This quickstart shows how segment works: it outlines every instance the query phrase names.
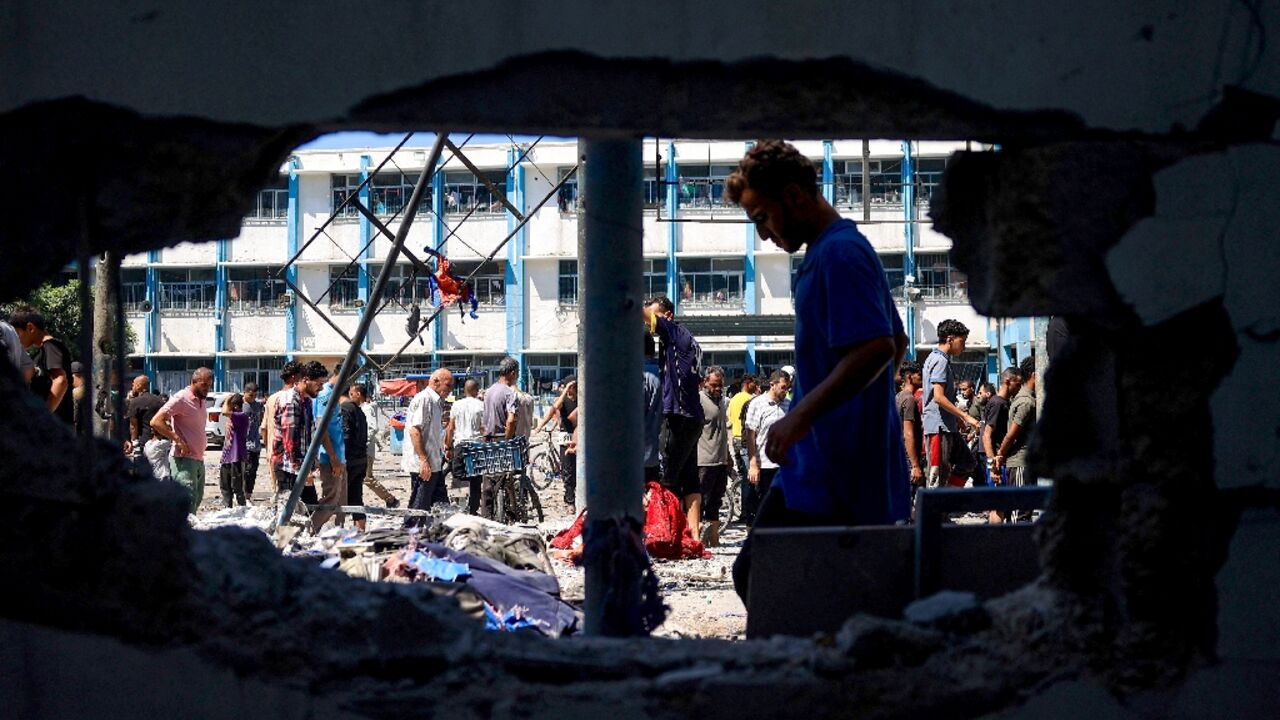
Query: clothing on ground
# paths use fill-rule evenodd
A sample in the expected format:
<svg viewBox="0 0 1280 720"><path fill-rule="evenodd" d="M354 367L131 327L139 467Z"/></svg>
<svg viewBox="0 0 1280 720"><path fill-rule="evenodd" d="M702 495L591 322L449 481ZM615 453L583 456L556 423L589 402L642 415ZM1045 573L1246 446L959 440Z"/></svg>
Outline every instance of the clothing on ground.
<svg viewBox="0 0 1280 720"><path fill-rule="evenodd" d="M810 432L800 439L789 455L790 462L774 482L791 510L815 514L830 514L852 524L888 524L908 518L910 511L909 483L901 427L894 409L895 389L892 372L881 372L863 391L815 421ZM869 243L850 219L834 222L810 244L796 275L796 371L792 403L797 405L831 374L853 346L881 338L894 339L903 332L901 319L891 296L881 262Z"/></svg>

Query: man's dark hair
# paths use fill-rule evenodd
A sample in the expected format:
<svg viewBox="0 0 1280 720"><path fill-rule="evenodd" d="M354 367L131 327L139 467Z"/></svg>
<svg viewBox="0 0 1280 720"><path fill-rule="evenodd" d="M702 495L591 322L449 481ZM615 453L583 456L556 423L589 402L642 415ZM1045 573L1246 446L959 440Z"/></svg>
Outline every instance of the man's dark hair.
<svg viewBox="0 0 1280 720"><path fill-rule="evenodd" d="M754 374L744 374L738 382L739 387L744 387L749 384L756 383L759 382Z"/></svg>
<svg viewBox="0 0 1280 720"><path fill-rule="evenodd" d="M282 367L280 374L281 379L287 384L296 380L303 371L303 365L297 361L287 361Z"/></svg>
<svg viewBox="0 0 1280 720"><path fill-rule="evenodd" d="M318 361L310 361L303 366L302 373L305 378L309 380L323 379L329 377L329 371L325 368L323 364Z"/></svg>
<svg viewBox="0 0 1280 720"><path fill-rule="evenodd" d="M995 394L995 388L993 384L989 382L983 382L979 387L979 391L985 390L990 394Z"/></svg>
<svg viewBox="0 0 1280 720"><path fill-rule="evenodd" d="M812 162L789 143L775 138L760 141L748 151L735 170L730 174L725 183L725 196L731 202L738 204L744 191L749 187L758 194L774 200L781 200L787 185L795 184L812 196L817 196L817 173Z"/></svg>
<svg viewBox="0 0 1280 720"><path fill-rule="evenodd" d="M971 332L964 324L957 320L951 319L947 319L940 322L937 327L938 344L946 343L950 338L955 337L967 338Z"/></svg>
<svg viewBox="0 0 1280 720"><path fill-rule="evenodd" d="M1035 356L1032 354L1021 361L1019 368L1024 379L1030 378L1036 374L1035 369Z"/></svg>
<svg viewBox="0 0 1280 720"><path fill-rule="evenodd" d="M769 382L770 386L779 381L790 381L792 376L780 369L772 372L769 377Z"/></svg>
<svg viewBox="0 0 1280 720"><path fill-rule="evenodd" d="M249 382L244 385L243 391L246 393L251 392L257 392L258 388L257 384L253 382Z"/></svg>
<svg viewBox="0 0 1280 720"><path fill-rule="evenodd" d="M713 375L719 375L723 378L725 375L724 369L719 366L713 365L704 369L704 373L703 374L704 378L709 378Z"/></svg>
<svg viewBox="0 0 1280 720"><path fill-rule="evenodd" d="M957 385L962 387L965 386L974 387L974 382L971 380L966 378L958 381Z"/></svg>
<svg viewBox="0 0 1280 720"><path fill-rule="evenodd" d="M900 365L898 371L898 379L900 385L909 375L921 372L921 365L915 361L905 360Z"/></svg>
<svg viewBox="0 0 1280 720"><path fill-rule="evenodd" d="M364 383L352 383L349 388L349 392L354 391L358 391L365 397L369 397L369 391L368 386Z"/></svg>
<svg viewBox="0 0 1280 720"><path fill-rule="evenodd" d="M39 312L30 306L20 306L12 312L9 322L15 328L25 328L28 323L42 331L47 329L47 321L43 314Z"/></svg>
<svg viewBox="0 0 1280 720"><path fill-rule="evenodd" d="M333 370L332 375L336 377L340 375L343 367L343 361L338 361L334 366Z"/></svg>
<svg viewBox="0 0 1280 720"><path fill-rule="evenodd" d="M1023 376L1021 370L1015 367L1009 367L1002 371L999 377L1001 383L1014 379L1021 380Z"/></svg>
<svg viewBox="0 0 1280 720"><path fill-rule="evenodd" d="M666 313L674 313L674 304L666 295L657 295L645 301L644 307L656 304L658 305L661 312Z"/></svg>

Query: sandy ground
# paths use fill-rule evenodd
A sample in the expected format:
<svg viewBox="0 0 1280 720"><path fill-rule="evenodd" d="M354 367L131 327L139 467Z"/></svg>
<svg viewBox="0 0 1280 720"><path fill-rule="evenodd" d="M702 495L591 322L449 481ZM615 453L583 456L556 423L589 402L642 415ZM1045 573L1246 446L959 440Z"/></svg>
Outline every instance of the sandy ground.
<svg viewBox="0 0 1280 720"><path fill-rule="evenodd" d="M722 532L720 548L709 548L713 557L703 560L663 561L655 563L664 601L668 607L668 620L653 634L668 637L709 637L736 639L744 638L746 615L745 608L733 590L730 571L746 533L742 526L732 526ZM540 494L546 518L538 527L548 539L571 524L574 518L563 503L563 486L557 482ZM409 478L399 470L399 457L380 452L375 463L375 475L405 506L409 495ZM212 513L223 508L218 483L220 450L208 450L205 455L207 479L200 515ZM579 606L582 600L583 570L557 561L556 572L562 587L562 598ZM256 505L272 503L273 497L269 471L263 461L251 502ZM449 488L450 498L455 504L466 507L467 490L463 487ZM366 506L384 505L367 487L363 493Z"/></svg>

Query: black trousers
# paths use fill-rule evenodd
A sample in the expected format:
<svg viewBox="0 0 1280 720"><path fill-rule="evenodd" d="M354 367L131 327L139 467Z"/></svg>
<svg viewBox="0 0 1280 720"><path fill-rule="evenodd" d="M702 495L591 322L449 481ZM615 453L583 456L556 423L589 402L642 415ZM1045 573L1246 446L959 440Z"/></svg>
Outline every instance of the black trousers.
<svg viewBox="0 0 1280 720"><path fill-rule="evenodd" d="M258 452L248 452L244 465L244 485L246 497L251 497L255 487L257 474L260 461L260 451Z"/></svg>
<svg viewBox="0 0 1280 720"><path fill-rule="evenodd" d="M349 459L347 465L347 488L346 505L364 506L363 495L364 478L367 466L367 457L358 459ZM366 515L362 513L351 513L352 520L364 520Z"/></svg>
<svg viewBox="0 0 1280 720"><path fill-rule="evenodd" d="M788 509L781 491L771 487L764 496L756 513L755 523L743 544L741 551L732 568L732 574L735 590L745 605L748 600L748 593L751 568L751 546L754 532L760 528L779 527L805 527L826 526L848 524L832 516L811 514ZM795 592L803 592L803 588L797 587ZM764 482L762 469L761 485Z"/></svg>
<svg viewBox="0 0 1280 720"><path fill-rule="evenodd" d="M436 502L447 502L447 491L444 487L444 471L433 472L425 481L418 473L410 473L411 485L411 494L408 507L412 509L427 510ZM405 522L405 527L414 527L425 523L423 518L417 517L406 517ZM437 499L440 494L444 495L444 501Z"/></svg>
<svg viewBox="0 0 1280 720"><path fill-rule="evenodd" d="M778 468L760 468L757 484L752 485L747 478L744 487L745 491L742 497L742 504L741 517L744 524L753 526L762 501L772 486L772 482L778 472Z"/></svg>
<svg viewBox="0 0 1280 720"><path fill-rule="evenodd" d="M561 478L564 484L564 501L567 505L576 506L577 488L576 472L577 468L577 454L569 454L565 452L567 445L562 445L560 449L561 453Z"/></svg>
<svg viewBox="0 0 1280 720"><path fill-rule="evenodd" d="M225 507L231 508L233 504L246 505L245 467L243 462L223 463L220 468L220 490Z"/></svg>
<svg viewBox="0 0 1280 720"><path fill-rule="evenodd" d="M680 499L700 492L696 454L697 444L702 432L702 423L696 419L674 414L667 414L666 419L668 434L664 450L663 485Z"/></svg>

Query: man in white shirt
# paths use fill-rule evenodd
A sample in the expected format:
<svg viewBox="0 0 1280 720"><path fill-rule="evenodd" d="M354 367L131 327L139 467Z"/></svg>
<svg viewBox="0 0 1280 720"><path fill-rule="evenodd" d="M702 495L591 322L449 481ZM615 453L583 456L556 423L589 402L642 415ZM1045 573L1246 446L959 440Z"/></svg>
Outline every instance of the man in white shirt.
<svg viewBox="0 0 1280 720"><path fill-rule="evenodd" d="M754 517L760 501L768 491L779 467L765 452L770 427L786 415L789 408L787 396L791 386L791 377L783 370L777 370L769 377L769 389L748 403L744 424L743 439L748 455L748 481L749 497L743 497L743 518L747 525L754 525Z"/></svg>
<svg viewBox="0 0 1280 720"><path fill-rule="evenodd" d="M467 443L483 441L484 404L478 397L480 384L474 379L467 379L464 384L463 393L464 397L453 404L451 408L450 417L444 440L445 450L449 455L454 478L466 477L469 487L468 511L472 514L478 514L481 506L482 492L482 478L478 476L467 476L461 454L461 446Z"/></svg>
<svg viewBox="0 0 1280 720"><path fill-rule="evenodd" d="M451 391L453 382L452 374L448 369L440 368L432 374L426 384L415 396L408 409L405 420L407 445L402 456L402 470L409 474L411 481L411 496L408 507L425 511L434 502L447 502L447 494L443 480L442 398ZM406 518L406 526L420 525L420 518Z"/></svg>

